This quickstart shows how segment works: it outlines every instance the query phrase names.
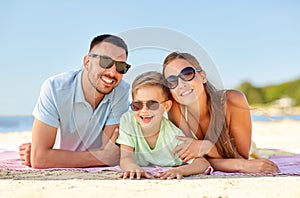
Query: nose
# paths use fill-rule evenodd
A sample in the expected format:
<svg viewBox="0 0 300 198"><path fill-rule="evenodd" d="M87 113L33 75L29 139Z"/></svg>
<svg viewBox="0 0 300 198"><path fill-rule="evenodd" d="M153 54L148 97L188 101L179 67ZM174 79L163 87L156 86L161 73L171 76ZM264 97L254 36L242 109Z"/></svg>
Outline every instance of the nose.
<svg viewBox="0 0 300 198"><path fill-rule="evenodd" d="M143 103L141 110L142 111L148 111L149 109L145 103Z"/></svg>
<svg viewBox="0 0 300 198"><path fill-rule="evenodd" d="M183 80L180 78L178 78L178 83L177 87L180 88L181 87L185 87L188 82Z"/></svg>
<svg viewBox="0 0 300 198"><path fill-rule="evenodd" d="M116 69L116 65L115 64L111 67L106 69L107 70L107 74L108 73L112 76L114 76L118 73Z"/></svg>

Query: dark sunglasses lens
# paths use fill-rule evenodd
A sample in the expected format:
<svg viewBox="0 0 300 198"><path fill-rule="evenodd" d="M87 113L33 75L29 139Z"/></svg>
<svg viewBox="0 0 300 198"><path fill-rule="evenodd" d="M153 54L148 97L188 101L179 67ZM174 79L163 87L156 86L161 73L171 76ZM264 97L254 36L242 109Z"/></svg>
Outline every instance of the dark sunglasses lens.
<svg viewBox="0 0 300 198"><path fill-rule="evenodd" d="M159 107L159 102L155 101L148 101L146 104L147 108L154 111L155 109L156 111Z"/></svg>
<svg viewBox="0 0 300 198"><path fill-rule="evenodd" d="M187 67L185 68L181 71L180 76L182 80L189 81L193 79L195 75L195 69L191 67Z"/></svg>
<svg viewBox="0 0 300 198"><path fill-rule="evenodd" d="M102 56L100 58L100 63L99 61L100 67L101 67L105 69L110 68L113 66L113 61L110 57Z"/></svg>
<svg viewBox="0 0 300 198"><path fill-rule="evenodd" d="M133 111L138 111L142 109L143 105L141 102L132 102L130 106Z"/></svg>
<svg viewBox="0 0 300 198"><path fill-rule="evenodd" d="M175 88L177 86L178 82L178 77L173 75L172 75L168 77L167 76L166 82L167 80L167 87L171 89Z"/></svg>
<svg viewBox="0 0 300 198"><path fill-rule="evenodd" d="M147 101L146 103L146 107L151 110L156 110L158 109L160 104L158 103L160 102L154 101ZM130 105L131 109L134 111L138 111L142 109L143 107L143 103L141 102L132 102Z"/></svg>
<svg viewBox="0 0 300 198"><path fill-rule="evenodd" d="M121 74L125 74L128 70L129 69L129 65L125 62L115 62L116 64L116 68L117 72L119 72Z"/></svg>

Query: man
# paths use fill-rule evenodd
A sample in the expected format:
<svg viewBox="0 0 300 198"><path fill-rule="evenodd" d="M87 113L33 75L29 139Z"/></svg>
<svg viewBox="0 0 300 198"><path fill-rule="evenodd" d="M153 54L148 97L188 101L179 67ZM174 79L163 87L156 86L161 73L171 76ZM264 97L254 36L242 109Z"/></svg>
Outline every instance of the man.
<svg viewBox="0 0 300 198"><path fill-rule="evenodd" d="M115 141L118 135L117 131L120 118L122 114L128 110L129 104L128 96L129 90L129 85L122 80L123 74L125 74L130 67L126 62L128 51L126 44L122 39L116 36L106 34L95 37L91 43L88 55L84 56L83 61L84 65L82 69L76 71L68 72L55 76L46 80L42 86L41 93L33 112L35 118L32 129L32 143L22 144L19 152L22 164L36 168L75 167L101 166L118 164L119 156L119 147L115 145Z"/></svg>

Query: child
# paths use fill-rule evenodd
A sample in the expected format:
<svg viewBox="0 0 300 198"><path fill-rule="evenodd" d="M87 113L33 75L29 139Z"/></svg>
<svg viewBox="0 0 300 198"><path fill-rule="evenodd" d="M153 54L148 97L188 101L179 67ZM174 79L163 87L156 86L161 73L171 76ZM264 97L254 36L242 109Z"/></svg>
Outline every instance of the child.
<svg viewBox="0 0 300 198"><path fill-rule="evenodd" d="M160 73L152 71L139 75L134 81L132 85L132 99L131 108L133 111L126 112L122 117L120 121L120 133L116 143L121 144L121 152L120 165L123 171L120 178L139 179L142 177L147 178L151 178L151 175L141 168L141 166L148 166L155 165L167 167L175 167L165 172L154 176L163 179L179 179L183 176L190 176L188 175L203 173L210 165L205 158L196 158L186 165L182 165L183 163L180 158L175 156L173 153L173 149L182 142L176 139L176 136L184 136L183 132L174 125L169 120L164 117L164 113L170 110L172 102L169 98L170 93L168 88L164 86L163 77Z"/></svg>

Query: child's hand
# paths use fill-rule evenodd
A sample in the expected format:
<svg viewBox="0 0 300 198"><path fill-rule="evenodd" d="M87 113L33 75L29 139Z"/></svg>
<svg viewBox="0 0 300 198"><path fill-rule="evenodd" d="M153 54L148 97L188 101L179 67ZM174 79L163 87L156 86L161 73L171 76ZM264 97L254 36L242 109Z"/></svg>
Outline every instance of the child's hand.
<svg viewBox="0 0 300 198"><path fill-rule="evenodd" d="M128 179L132 179L136 178L137 179L144 178L151 179L152 177L151 175L141 168L134 168L136 169L128 170L124 171L119 177L119 178Z"/></svg>
<svg viewBox="0 0 300 198"><path fill-rule="evenodd" d="M171 169L162 173L155 175L156 178L163 179L168 179L166 180L175 179L181 179L183 177L182 170L181 172L178 168L175 168Z"/></svg>

